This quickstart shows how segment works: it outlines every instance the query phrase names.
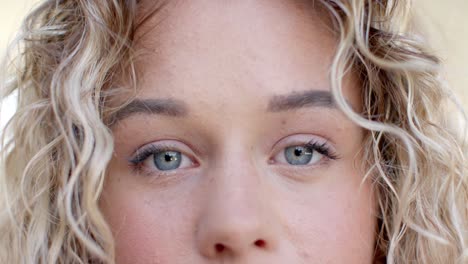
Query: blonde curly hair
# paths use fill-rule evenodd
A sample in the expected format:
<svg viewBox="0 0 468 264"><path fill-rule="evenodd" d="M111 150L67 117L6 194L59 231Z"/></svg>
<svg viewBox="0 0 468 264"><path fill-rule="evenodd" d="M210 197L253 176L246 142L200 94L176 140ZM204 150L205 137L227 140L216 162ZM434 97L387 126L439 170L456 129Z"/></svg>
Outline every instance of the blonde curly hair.
<svg viewBox="0 0 468 264"><path fill-rule="evenodd" d="M163 7L163 2L155 1L153 10L144 17L139 16L139 0L46 0L36 7L26 19L12 52L16 54L3 69L2 98L17 93L17 111L7 126L2 139L0 186L0 263L114 263L114 244L112 234L99 208L99 201L107 165L113 151L113 139L109 127L110 117L117 109L108 107L108 102L119 92L118 80L137 81L133 63L136 55L134 33L140 24ZM440 77L440 62L411 31L410 0L314 0L332 20L330 27L340 40L330 71L333 95L340 109L354 122L366 130L363 151L368 172L363 179L371 178L378 196L379 210L375 263L468 263L468 185L466 132L459 133L451 121L461 107L450 108L455 99ZM343 96L341 86L342 77L349 71L355 71L362 84L363 112L357 113L348 105Z"/></svg>

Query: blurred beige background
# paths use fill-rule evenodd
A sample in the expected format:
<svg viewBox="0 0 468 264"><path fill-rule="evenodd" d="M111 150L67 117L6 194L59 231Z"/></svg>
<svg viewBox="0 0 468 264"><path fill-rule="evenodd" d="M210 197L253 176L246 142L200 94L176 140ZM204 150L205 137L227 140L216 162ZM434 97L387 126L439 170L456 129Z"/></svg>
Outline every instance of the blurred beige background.
<svg viewBox="0 0 468 264"><path fill-rule="evenodd" d="M421 28L428 33L429 38L433 44L433 49L437 52L444 62L446 66L446 76L449 82L454 88L465 107L468 108L468 15L468 0L448 0L444 1L436 0L414 0L415 6L414 11L421 19ZM12 40L13 34L20 24L21 20L27 12L39 0L1 0L0 19L0 54L4 55L4 50L8 42Z"/></svg>
<svg viewBox="0 0 468 264"><path fill-rule="evenodd" d="M436 0L416 0L414 11L420 20L420 28L427 33L428 38L432 44L432 48L445 64L445 75L448 81L456 91L462 102L468 112L468 53L468 0L448 0L444 1Z"/></svg>

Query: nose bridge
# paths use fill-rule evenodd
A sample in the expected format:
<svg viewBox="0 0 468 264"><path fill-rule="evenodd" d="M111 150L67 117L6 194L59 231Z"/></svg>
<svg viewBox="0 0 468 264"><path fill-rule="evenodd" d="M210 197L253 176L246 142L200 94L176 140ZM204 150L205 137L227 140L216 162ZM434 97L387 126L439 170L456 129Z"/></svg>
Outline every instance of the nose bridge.
<svg viewBox="0 0 468 264"><path fill-rule="evenodd" d="M231 144L231 146L227 146L224 148L228 150L219 156L219 159L214 162L212 173L209 177L213 186L213 195L224 197L224 203L233 203L230 205L242 205L243 200L257 200L258 196L264 189L262 176L255 164L253 151L247 147Z"/></svg>
<svg viewBox="0 0 468 264"><path fill-rule="evenodd" d="M211 257L228 254L235 255L242 255L251 250L261 250L265 251L272 250L275 246L275 227L271 222L274 214L268 202L268 188L262 174L255 164L254 158L249 152L249 148L242 148L237 145L226 152L215 162L207 177L206 195L203 212L198 223L198 237L200 249L203 255Z"/></svg>

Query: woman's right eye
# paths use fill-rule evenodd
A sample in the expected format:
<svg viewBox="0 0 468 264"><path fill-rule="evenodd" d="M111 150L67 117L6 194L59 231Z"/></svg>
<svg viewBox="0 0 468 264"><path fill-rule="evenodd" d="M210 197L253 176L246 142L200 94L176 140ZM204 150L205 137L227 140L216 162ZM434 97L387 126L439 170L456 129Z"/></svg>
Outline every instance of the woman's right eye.
<svg viewBox="0 0 468 264"><path fill-rule="evenodd" d="M173 147L165 146L161 147L156 145L150 145L144 147L138 151L134 157L130 159L131 166L138 172L144 172L145 174L160 173L165 173L174 171L180 169L188 168L194 165L196 163L181 151L180 151Z"/></svg>
<svg viewBox="0 0 468 264"><path fill-rule="evenodd" d="M157 153L154 154L149 158L147 160L150 164L148 165L154 165L158 170L165 171L170 170L174 170L179 168L182 162L182 153L178 151L165 151Z"/></svg>

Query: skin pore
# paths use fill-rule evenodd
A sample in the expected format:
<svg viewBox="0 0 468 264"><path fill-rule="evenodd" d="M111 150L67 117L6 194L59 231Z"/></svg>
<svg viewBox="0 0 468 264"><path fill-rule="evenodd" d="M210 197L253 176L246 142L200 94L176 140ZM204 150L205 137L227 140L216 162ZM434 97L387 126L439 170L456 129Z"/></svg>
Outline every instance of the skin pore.
<svg viewBox="0 0 468 264"><path fill-rule="evenodd" d="M355 263L372 263L376 224L374 200L370 181L363 181L365 171L359 166L363 131L344 116L336 107L330 97L329 69L337 43L323 19L319 18L312 1L252 0L224 1L192 0L188 1L169 1L164 19L156 14L137 30L137 48L144 54L138 61L139 86L136 100L116 114L116 122L111 128L115 138L115 153L109 165L101 202L101 208L116 237L116 263ZM344 85L344 95L356 110L360 109L359 87L355 76L347 76Z"/></svg>

